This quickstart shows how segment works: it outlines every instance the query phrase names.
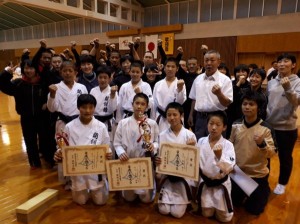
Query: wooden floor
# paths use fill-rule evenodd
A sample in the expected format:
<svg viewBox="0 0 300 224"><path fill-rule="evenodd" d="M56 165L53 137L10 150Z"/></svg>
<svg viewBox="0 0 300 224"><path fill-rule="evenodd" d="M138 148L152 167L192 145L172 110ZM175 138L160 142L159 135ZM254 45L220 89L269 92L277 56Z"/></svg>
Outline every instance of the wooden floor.
<svg viewBox="0 0 300 224"><path fill-rule="evenodd" d="M19 205L48 188L59 189L59 200L57 201L31 223L48 224L58 224L73 223L71 224L121 223L131 224L154 223L218 223L213 219L207 219L203 217L196 217L186 212L183 218L177 219L167 216L159 215L156 203L149 204L135 203L127 203L117 197L111 192L109 202L104 206L97 206L89 201L85 206L80 206L72 202L70 191L65 191L57 181L57 172L48 168L43 163L43 168L31 171L28 162L19 121L19 117L15 112L13 98L0 93L0 123L2 126L0 130L1 135L0 144L0 223L18 223L16 219L15 208ZM298 175L300 172L300 142L298 142L294 151L294 167L291 179L285 195L277 196L272 193L270 197L269 202L264 213L257 217L248 214L241 208L236 208L234 217L231 223L236 223L241 224L248 223L277 224L281 223L292 224L300 223L300 179ZM269 178L271 189L275 187L278 174L278 159L276 155L271 162L272 171Z"/></svg>

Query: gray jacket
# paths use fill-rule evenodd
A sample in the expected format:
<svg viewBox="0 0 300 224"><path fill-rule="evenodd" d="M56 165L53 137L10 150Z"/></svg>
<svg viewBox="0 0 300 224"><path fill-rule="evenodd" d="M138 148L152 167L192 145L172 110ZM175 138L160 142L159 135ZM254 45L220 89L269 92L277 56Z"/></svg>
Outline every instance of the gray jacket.
<svg viewBox="0 0 300 224"><path fill-rule="evenodd" d="M293 74L288 77L291 84L291 88L286 91L285 92L283 88L280 83L281 78L279 75L274 79L268 82L267 93L268 99L267 112L267 116L266 121L276 130L293 130L297 129L296 123L297 117L296 111L298 106L300 103L300 80L297 75Z"/></svg>

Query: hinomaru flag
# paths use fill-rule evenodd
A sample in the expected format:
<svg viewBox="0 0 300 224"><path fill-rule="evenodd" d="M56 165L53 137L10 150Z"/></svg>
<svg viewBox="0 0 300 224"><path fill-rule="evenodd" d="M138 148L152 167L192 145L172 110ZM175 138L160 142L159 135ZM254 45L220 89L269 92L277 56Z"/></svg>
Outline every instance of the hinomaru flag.
<svg viewBox="0 0 300 224"><path fill-rule="evenodd" d="M129 50L128 44L131 40L132 42L132 36L129 36L125 37L119 37L119 50Z"/></svg>
<svg viewBox="0 0 300 224"><path fill-rule="evenodd" d="M145 37L145 51L151 51L154 55L155 60L157 57L157 45L158 35L150 35Z"/></svg>

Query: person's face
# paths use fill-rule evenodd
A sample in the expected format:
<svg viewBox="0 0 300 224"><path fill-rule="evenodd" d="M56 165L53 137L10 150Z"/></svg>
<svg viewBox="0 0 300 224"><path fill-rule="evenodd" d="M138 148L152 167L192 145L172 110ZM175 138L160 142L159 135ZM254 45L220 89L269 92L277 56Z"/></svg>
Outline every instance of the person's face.
<svg viewBox="0 0 300 224"><path fill-rule="evenodd" d="M80 119L83 123L87 123L92 120L95 110L95 106L92 104L83 104L85 105L81 105L79 108L80 115Z"/></svg>
<svg viewBox="0 0 300 224"><path fill-rule="evenodd" d="M141 79L142 73L140 67L131 67L130 71L129 75L130 73L131 78L131 82L135 84L139 82Z"/></svg>
<svg viewBox="0 0 300 224"><path fill-rule="evenodd" d="M250 83L253 89L258 89L261 85L263 81L260 75L259 75L255 73L253 74L249 77L250 81Z"/></svg>
<svg viewBox="0 0 300 224"><path fill-rule="evenodd" d="M52 57L51 53L45 52L43 54L42 52L41 61L42 65L46 67L50 67L51 63L51 57Z"/></svg>
<svg viewBox="0 0 300 224"><path fill-rule="evenodd" d="M60 72L65 84L70 84L74 82L76 77L77 73L72 65L67 65L63 67Z"/></svg>
<svg viewBox="0 0 300 224"><path fill-rule="evenodd" d="M85 63L81 63L80 67L81 65L81 71L86 74L91 74L93 70L93 64L89 62L83 62Z"/></svg>
<svg viewBox="0 0 300 224"><path fill-rule="evenodd" d="M146 99L145 99L141 97L137 97L133 103L133 110L135 118L139 118L141 114L142 116L146 110L148 106Z"/></svg>
<svg viewBox="0 0 300 224"><path fill-rule="evenodd" d="M236 76L237 82L240 78L241 77L247 78L248 74L247 72L243 70L238 70L240 71L236 72Z"/></svg>
<svg viewBox="0 0 300 224"><path fill-rule="evenodd" d="M149 69L146 73L147 80L150 82L154 82L156 78L157 73L158 75L157 71L154 71Z"/></svg>
<svg viewBox="0 0 300 224"><path fill-rule="evenodd" d="M167 62L167 63L164 68L165 74L166 72L166 77L172 78L175 77L176 73L178 70L178 68L175 62L171 61Z"/></svg>
<svg viewBox="0 0 300 224"><path fill-rule="evenodd" d="M34 67L31 67L27 65L25 65L24 68L24 74L27 78L31 79L35 77L36 75L36 71Z"/></svg>
<svg viewBox="0 0 300 224"><path fill-rule="evenodd" d="M224 68L220 68L218 69L222 74L226 75L226 69Z"/></svg>
<svg viewBox="0 0 300 224"><path fill-rule="evenodd" d="M110 82L110 78L108 74L104 73L100 73L98 76L98 83L101 90L105 89L109 84Z"/></svg>
<svg viewBox="0 0 300 224"><path fill-rule="evenodd" d="M278 63L276 62L274 62L272 66L273 68L277 70L278 68Z"/></svg>
<svg viewBox="0 0 300 224"><path fill-rule="evenodd" d="M222 132L226 130L226 126L224 124L222 119L218 116L211 116L208 122L207 128L208 126L208 131L211 137L218 138L222 135Z"/></svg>
<svg viewBox="0 0 300 224"><path fill-rule="evenodd" d="M122 67L122 71L123 70L125 74L129 74L130 70L131 62L129 60L124 60L126 61L122 62L122 66L121 64Z"/></svg>
<svg viewBox="0 0 300 224"><path fill-rule="evenodd" d="M51 64L54 70L55 69L57 71L59 71L62 64L62 58L60 57L52 57L51 62Z"/></svg>
<svg viewBox="0 0 300 224"><path fill-rule="evenodd" d="M243 115L247 118L250 118L257 117L258 111L258 106L256 102L252 100L244 99L242 103L242 111Z"/></svg>
<svg viewBox="0 0 300 224"><path fill-rule="evenodd" d="M119 66L120 62L120 57L118 53L116 52L112 52L110 57L110 61L113 67L114 66Z"/></svg>
<svg viewBox="0 0 300 224"><path fill-rule="evenodd" d="M198 69L198 67L197 60L195 59L191 59L189 60L188 61L187 66L189 73L196 73Z"/></svg>
<svg viewBox="0 0 300 224"><path fill-rule="evenodd" d="M166 115L168 123L170 124L171 128L173 128L179 125L181 125L181 120L183 116L184 115L180 115L180 114L179 110L178 110L174 108L169 108L167 111Z"/></svg>
<svg viewBox="0 0 300 224"><path fill-rule="evenodd" d="M152 53L148 52L146 52L144 56L143 61L145 66L151 64L153 64L154 60Z"/></svg>
<svg viewBox="0 0 300 224"><path fill-rule="evenodd" d="M219 66L220 62L220 58L219 60L217 56L215 53L210 53L212 54L206 54L204 57L204 62L205 72L207 76L213 75L217 70Z"/></svg>
<svg viewBox="0 0 300 224"><path fill-rule="evenodd" d="M187 65L186 61L182 60L180 60L179 64L184 71L187 72Z"/></svg>
<svg viewBox="0 0 300 224"><path fill-rule="evenodd" d="M290 59L284 58L282 60L278 61L278 72L282 75L287 76L291 74L292 74L292 70L295 68L296 64L297 63L292 63L292 61Z"/></svg>

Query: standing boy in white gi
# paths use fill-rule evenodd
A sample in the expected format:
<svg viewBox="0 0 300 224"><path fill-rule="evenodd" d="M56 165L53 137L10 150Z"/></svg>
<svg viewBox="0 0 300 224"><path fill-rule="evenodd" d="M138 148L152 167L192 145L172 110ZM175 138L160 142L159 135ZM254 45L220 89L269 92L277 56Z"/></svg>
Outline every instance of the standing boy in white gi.
<svg viewBox="0 0 300 224"><path fill-rule="evenodd" d="M110 87L109 84L111 80L111 69L106 66L102 66L104 67L99 67L96 72L97 77L99 85L100 86L94 87L89 93L95 97L97 101L97 105L96 105L94 117L105 124L108 130L110 137L111 142L111 146L114 144L112 144L114 132L113 130L114 128L113 119L114 121L113 114L117 107L118 96L117 91L118 87L114 86Z"/></svg>
<svg viewBox="0 0 300 224"><path fill-rule="evenodd" d="M129 73L131 77L131 81L127 82L128 83L123 84L119 92L118 105L117 113L116 115L116 119L117 123L122 119L130 116L133 114L133 110L132 105L134 96L138 93L142 93L146 94L149 99L149 103L148 107L151 108L153 103L152 92L152 90L149 84L141 80L142 74L142 66L141 62L137 61L135 61L131 64L130 68L130 72Z"/></svg>
<svg viewBox="0 0 300 224"><path fill-rule="evenodd" d="M175 58L171 57L166 60L164 70L166 74L166 77L155 84L153 92L154 106L152 118L155 118L156 122L158 123L160 132L161 132L169 128L170 126L166 118L166 112L165 110L167 105L172 102L177 102L181 104L181 105L185 102L186 98L186 88L183 80L178 80L176 77L176 73L178 70L179 66L178 62Z"/></svg>

